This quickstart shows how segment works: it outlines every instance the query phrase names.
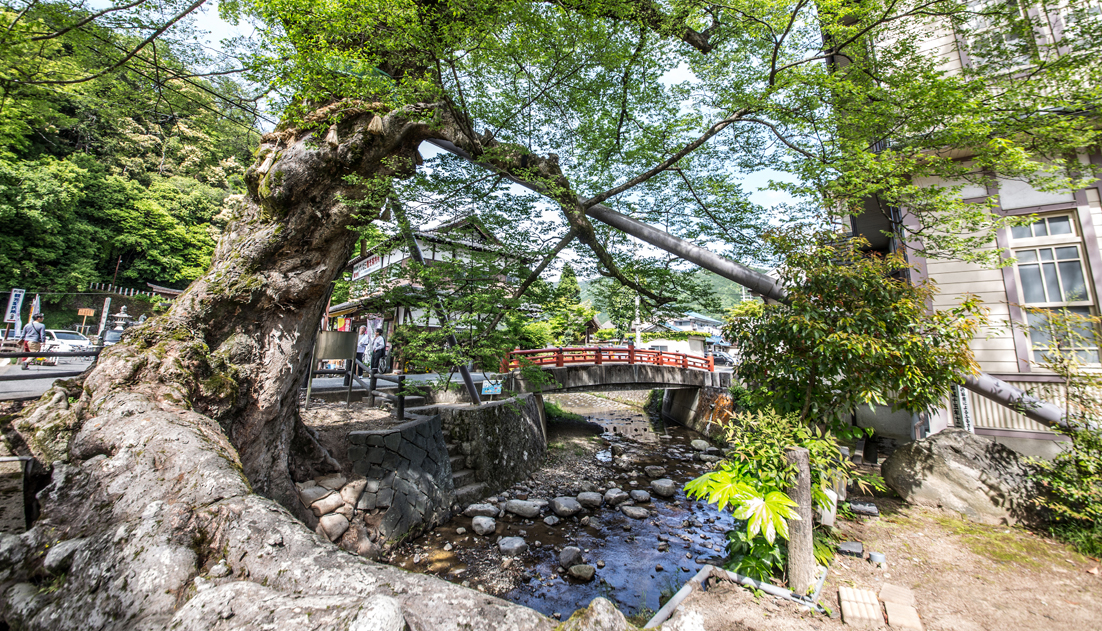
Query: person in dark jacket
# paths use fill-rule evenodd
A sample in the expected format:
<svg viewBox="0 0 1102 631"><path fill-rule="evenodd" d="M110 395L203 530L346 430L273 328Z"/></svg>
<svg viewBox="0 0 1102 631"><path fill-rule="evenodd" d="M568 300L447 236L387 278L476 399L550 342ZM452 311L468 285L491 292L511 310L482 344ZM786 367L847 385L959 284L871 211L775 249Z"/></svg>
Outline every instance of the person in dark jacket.
<svg viewBox="0 0 1102 631"><path fill-rule="evenodd" d="M33 314L32 321L25 326L19 339L23 344L23 351L30 353L39 352L45 339L44 315L41 313ZM27 358L23 359L21 368L26 371L29 367L29 363L33 358Z"/></svg>

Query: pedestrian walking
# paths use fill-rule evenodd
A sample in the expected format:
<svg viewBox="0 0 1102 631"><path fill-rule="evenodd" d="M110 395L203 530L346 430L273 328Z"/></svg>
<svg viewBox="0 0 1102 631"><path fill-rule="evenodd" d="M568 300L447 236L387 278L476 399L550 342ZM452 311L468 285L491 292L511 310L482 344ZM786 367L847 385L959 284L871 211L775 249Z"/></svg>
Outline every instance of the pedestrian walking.
<svg viewBox="0 0 1102 631"><path fill-rule="evenodd" d="M381 328L377 328L375 332L375 336L371 343L372 354L370 365L373 371L379 367L379 364L385 352L385 340L383 337L383 331Z"/></svg>
<svg viewBox="0 0 1102 631"><path fill-rule="evenodd" d="M371 337L369 334L369 329L365 324L358 328L357 346L355 356L358 363L354 367L355 375L362 376L363 370L360 364L364 363L364 356L371 344Z"/></svg>
<svg viewBox="0 0 1102 631"><path fill-rule="evenodd" d="M45 340L45 327L43 323L44 315L40 313L34 313L32 321L25 326L19 339L23 344L23 351L27 353L40 352L42 344ZM28 357L23 359L21 368L24 370L29 370L29 363L33 358Z"/></svg>

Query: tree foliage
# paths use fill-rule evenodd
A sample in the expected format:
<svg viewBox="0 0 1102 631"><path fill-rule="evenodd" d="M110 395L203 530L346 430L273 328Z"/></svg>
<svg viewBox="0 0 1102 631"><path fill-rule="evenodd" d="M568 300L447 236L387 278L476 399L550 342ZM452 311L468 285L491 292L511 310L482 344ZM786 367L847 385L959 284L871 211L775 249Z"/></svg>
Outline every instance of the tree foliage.
<svg viewBox="0 0 1102 631"><path fill-rule="evenodd" d="M734 370L748 390L747 399L755 407L771 408L806 420L824 422L836 421L860 404L881 404L918 413L932 410L948 392L951 386L978 369L969 344L988 318L976 296L966 296L957 308L930 311L928 307L936 290L930 282L914 283L905 277L909 267L900 255L881 256L864 252L864 240L842 238L836 233L826 232L810 236L799 232L775 234L769 238L785 261L780 274L790 300L788 304L766 304L760 312L730 319L724 331L738 350L740 361Z"/></svg>
<svg viewBox="0 0 1102 631"><path fill-rule="evenodd" d="M143 288L145 281L179 287L197 277L207 266L221 223L216 219L228 194L243 190L241 176L259 137L246 114L213 94L240 92L231 80L172 79L172 73L187 73L183 60L166 41L154 47L162 72L135 64L104 72L108 52L135 43L124 24L113 28L94 21L57 35L58 28L91 15L87 9L71 9L67 3L36 3L23 13L0 8L0 22L5 28L0 54L0 224L0 286L55 291L75 290L91 282L112 281L118 264L118 284ZM56 83L61 80L96 75L96 79L73 83Z"/></svg>

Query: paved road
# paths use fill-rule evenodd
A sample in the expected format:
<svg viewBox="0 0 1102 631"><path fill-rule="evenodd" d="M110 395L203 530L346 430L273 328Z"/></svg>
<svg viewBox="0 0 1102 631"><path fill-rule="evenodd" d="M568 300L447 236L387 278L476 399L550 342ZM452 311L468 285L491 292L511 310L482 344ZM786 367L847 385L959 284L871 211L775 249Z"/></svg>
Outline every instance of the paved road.
<svg viewBox="0 0 1102 631"><path fill-rule="evenodd" d="M56 373L70 372L86 368L90 362L86 361L80 361L81 358L60 358L69 363L61 363L57 366L31 366L28 371L22 371L18 365L12 364L6 364L0 365L0 376L17 375L40 374L43 378L14 381L0 381L0 400L29 398L39 396L45 392L57 378L49 375Z"/></svg>

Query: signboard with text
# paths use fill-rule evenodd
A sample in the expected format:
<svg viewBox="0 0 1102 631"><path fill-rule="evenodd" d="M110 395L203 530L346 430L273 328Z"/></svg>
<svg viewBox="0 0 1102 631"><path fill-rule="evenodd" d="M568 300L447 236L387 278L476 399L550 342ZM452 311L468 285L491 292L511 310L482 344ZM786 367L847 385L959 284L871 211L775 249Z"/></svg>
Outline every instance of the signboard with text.
<svg viewBox="0 0 1102 631"><path fill-rule="evenodd" d="M358 263L354 266L351 280L355 281L364 278L373 272L376 271L382 267L382 257L379 255L372 255Z"/></svg>
<svg viewBox="0 0 1102 631"><path fill-rule="evenodd" d="M955 427L974 433L974 427L967 392L960 386L954 385L951 390L950 397L951 409Z"/></svg>
<svg viewBox="0 0 1102 631"><path fill-rule="evenodd" d="M19 317L25 293L24 289L12 289L9 301L5 313L4 323L17 323L21 319Z"/></svg>
<svg viewBox="0 0 1102 631"><path fill-rule="evenodd" d="M502 386L500 382L495 383L490 381L483 381L482 386L481 395L500 395L502 392Z"/></svg>
<svg viewBox="0 0 1102 631"><path fill-rule="evenodd" d="M78 310L78 316L95 316L95 310L90 308L82 308Z"/></svg>

